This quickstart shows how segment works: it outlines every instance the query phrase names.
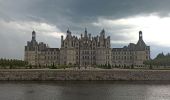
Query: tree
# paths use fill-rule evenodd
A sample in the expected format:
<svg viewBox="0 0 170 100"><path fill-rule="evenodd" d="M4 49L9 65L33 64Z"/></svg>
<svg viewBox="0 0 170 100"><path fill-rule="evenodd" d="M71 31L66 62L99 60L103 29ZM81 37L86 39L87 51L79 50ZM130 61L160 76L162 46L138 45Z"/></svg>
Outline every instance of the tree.
<svg viewBox="0 0 170 100"><path fill-rule="evenodd" d="M118 68L121 68L121 65L119 64Z"/></svg>
<svg viewBox="0 0 170 100"><path fill-rule="evenodd" d="M108 65L108 69L111 69L111 65L109 63Z"/></svg>
<svg viewBox="0 0 170 100"><path fill-rule="evenodd" d="M131 68L132 69L134 69L134 65L132 63Z"/></svg>
<svg viewBox="0 0 170 100"><path fill-rule="evenodd" d="M152 65L150 63L149 69L153 69Z"/></svg>
<svg viewBox="0 0 170 100"><path fill-rule="evenodd" d="M32 69L32 65L30 63L29 68L30 69Z"/></svg>
<svg viewBox="0 0 170 100"><path fill-rule="evenodd" d="M123 67L124 67L125 70L126 68L126 64L125 63Z"/></svg>

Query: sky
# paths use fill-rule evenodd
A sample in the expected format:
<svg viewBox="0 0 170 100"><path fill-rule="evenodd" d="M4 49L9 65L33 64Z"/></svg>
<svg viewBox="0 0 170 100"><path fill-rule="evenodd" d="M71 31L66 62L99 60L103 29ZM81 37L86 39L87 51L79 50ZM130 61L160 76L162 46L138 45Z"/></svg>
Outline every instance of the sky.
<svg viewBox="0 0 170 100"><path fill-rule="evenodd" d="M31 40L31 34L34 29L37 34L37 41L47 43L51 47L60 48L60 39L61 35L66 35L67 28L69 28L73 35L81 36L79 34L84 33L84 29L87 28L88 33L92 33L92 36L98 35L103 28L104 28L107 36L111 36L111 44L112 48L122 47L127 45L130 43L137 43L138 39L138 32L141 30L143 33L143 38L145 42L151 49L151 57L154 58L157 54L162 52L166 53L170 52L170 5L170 0L0 0L0 58L23 59L24 57L24 47L27 42Z"/></svg>

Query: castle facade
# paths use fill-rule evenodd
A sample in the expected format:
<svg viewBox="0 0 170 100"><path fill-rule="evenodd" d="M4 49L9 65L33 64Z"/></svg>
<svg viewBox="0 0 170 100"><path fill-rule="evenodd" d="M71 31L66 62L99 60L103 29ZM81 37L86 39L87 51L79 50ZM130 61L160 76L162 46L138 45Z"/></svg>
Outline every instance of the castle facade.
<svg viewBox="0 0 170 100"><path fill-rule="evenodd" d="M41 42L38 43L36 40L36 33L34 30L32 33L32 40L27 42L27 44L25 47L25 55L24 59L31 65L39 65L43 66L54 65L71 65L86 66L103 65L107 64L114 65L143 65L143 62L150 59L150 47L145 44L142 37L142 31L139 32L139 39L137 43L138 44L131 43L127 46L125 46L122 48L111 48L110 37L110 36L105 37L105 31L104 29L101 31L99 36L92 37L91 34L88 34L86 28L84 33L83 35L82 33L80 38L77 37L72 35L71 31L68 28L66 37L61 36L61 48L52 48L48 47L45 43Z"/></svg>

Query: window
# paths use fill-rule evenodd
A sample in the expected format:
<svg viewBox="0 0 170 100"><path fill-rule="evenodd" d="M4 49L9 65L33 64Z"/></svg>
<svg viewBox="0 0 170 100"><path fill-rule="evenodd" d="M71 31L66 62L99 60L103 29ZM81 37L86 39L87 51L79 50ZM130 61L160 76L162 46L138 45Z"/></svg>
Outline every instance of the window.
<svg viewBox="0 0 170 100"><path fill-rule="evenodd" d="M113 60L115 60L115 56L113 56Z"/></svg>
<svg viewBox="0 0 170 100"><path fill-rule="evenodd" d="M132 60L132 56L130 56L130 60Z"/></svg>

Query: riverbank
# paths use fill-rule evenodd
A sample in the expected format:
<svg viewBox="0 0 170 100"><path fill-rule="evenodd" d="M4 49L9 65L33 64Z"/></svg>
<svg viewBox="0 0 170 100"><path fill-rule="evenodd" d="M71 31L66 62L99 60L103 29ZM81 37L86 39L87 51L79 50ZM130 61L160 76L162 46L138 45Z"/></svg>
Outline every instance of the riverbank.
<svg viewBox="0 0 170 100"><path fill-rule="evenodd" d="M34 81L34 80L41 81L46 81L65 80L135 80L133 81L139 80L152 81L156 81L163 80L170 81L170 70L138 70L120 69L110 69L112 70L106 69L82 70L74 70L68 69L66 70L62 69L58 70L54 69L1 69L0 72L0 80L14 80L23 81L27 80Z"/></svg>

